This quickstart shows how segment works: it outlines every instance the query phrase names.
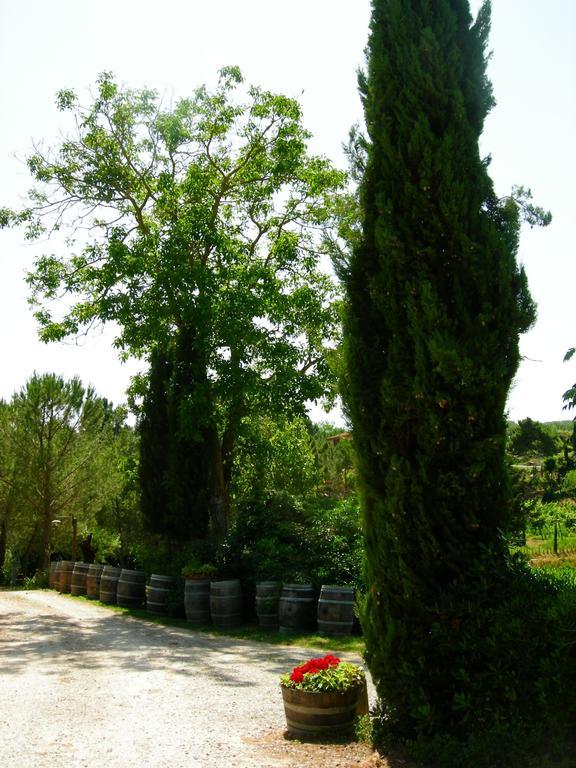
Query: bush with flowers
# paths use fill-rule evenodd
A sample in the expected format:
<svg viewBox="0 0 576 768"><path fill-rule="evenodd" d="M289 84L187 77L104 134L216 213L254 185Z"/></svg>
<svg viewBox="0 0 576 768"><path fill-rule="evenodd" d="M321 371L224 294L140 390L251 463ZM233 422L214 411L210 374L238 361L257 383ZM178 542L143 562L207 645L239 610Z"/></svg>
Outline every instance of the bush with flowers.
<svg viewBox="0 0 576 768"><path fill-rule="evenodd" d="M329 653L326 657L313 658L293 669L291 673L282 675L280 682L283 687L298 690L312 692L344 692L354 687L359 687L365 685L365 673L359 666L343 661Z"/></svg>

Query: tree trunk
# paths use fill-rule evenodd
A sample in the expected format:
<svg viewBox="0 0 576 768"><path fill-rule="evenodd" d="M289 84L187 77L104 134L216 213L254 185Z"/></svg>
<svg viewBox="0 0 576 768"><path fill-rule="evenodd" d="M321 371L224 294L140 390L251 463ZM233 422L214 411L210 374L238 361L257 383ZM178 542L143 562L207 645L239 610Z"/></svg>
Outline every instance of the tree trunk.
<svg viewBox="0 0 576 768"><path fill-rule="evenodd" d="M205 438L210 457L210 488L209 505L211 529L211 535L215 542L221 542L228 532L230 513L230 499L228 483L226 482L225 469L222 452L222 447L216 426L205 429Z"/></svg>
<svg viewBox="0 0 576 768"><path fill-rule="evenodd" d="M0 572L3 569L5 561L7 545L8 519L9 513L9 508L7 504L3 511L1 520L0 525Z"/></svg>
<svg viewBox="0 0 576 768"><path fill-rule="evenodd" d="M50 562L51 552L51 546L52 516L52 511L50 501L49 499L44 499L42 521L42 570L48 570Z"/></svg>

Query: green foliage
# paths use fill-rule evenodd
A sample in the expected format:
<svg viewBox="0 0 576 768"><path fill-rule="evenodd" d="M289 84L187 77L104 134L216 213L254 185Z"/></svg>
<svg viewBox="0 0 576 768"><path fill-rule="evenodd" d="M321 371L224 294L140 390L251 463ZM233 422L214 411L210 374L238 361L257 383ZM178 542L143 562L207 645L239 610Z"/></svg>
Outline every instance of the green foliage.
<svg viewBox="0 0 576 768"><path fill-rule="evenodd" d="M193 562L203 565L214 563L216 555L216 548L214 544L204 540L196 540L174 547L164 539L144 534L132 546L131 551L138 567L149 573L154 573L171 576L180 582L183 569L189 564Z"/></svg>
<svg viewBox="0 0 576 768"><path fill-rule="evenodd" d="M315 424L311 427L316 460L322 483L321 493L334 497L344 497L354 492L355 486L354 455L351 434L329 424Z"/></svg>
<svg viewBox="0 0 576 768"><path fill-rule="evenodd" d="M261 580L277 580L281 582L311 582L318 590L322 584L361 585L362 543L358 505L351 499L337 503L314 503L304 504L286 495L269 492L250 501L246 501L239 507L236 519L229 535L219 550L218 563L223 574L241 578L251 586Z"/></svg>
<svg viewBox="0 0 576 768"><path fill-rule="evenodd" d="M509 448L512 453L517 456L551 456L557 452L559 444L550 430L540 423L529 418L518 421L517 429L513 431L510 441Z"/></svg>
<svg viewBox="0 0 576 768"><path fill-rule="evenodd" d="M290 680L290 673L281 676L281 685L285 687L311 692L343 692L349 690L350 688L362 685L365 681L365 673L357 666L347 662L340 662L337 666L333 666L324 670L320 670L312 674L309 673L304 675L302 682L298 683Z"/></svg>
<svg viewBox="0 0 576 768"><path fill-rule="evenodd" d="M478 572L476 581L470 581L457 597L448 594L438 596L438 621L431 625L431 638L419 637L425 656L418 667L404 663L399 667L398 684L404 684L404 699L419 723L416 738L405 741L419 757L438 761L433 765L461 766L462 753L483 744L485 754L476 756L482 766L507 765L499 762L503 733L512 734L530 724L535 727L546 721L560 726L569 724L576 714L574 636L576 593L573 570L570 575L534 571L517 560L497 585L490 571ZM377 738L389 742L391 737L385 718L394 717L394 712L382 702Z"/></svg>
<svg viewBox="0 0 576 768"><path fill-rule="evenodd" d="M554 592L525 573L511 572L501 530L507 527L512 507L504 458L506 435L504 412L509 387L519 363L518 336L532 325L536 316L524 272L516 260L525 199L498 199L477 145L494 98L485 72L491 5L486 1L473 21L467 0L374 0L368 54L368 72L360 78L369 141L361 190L362 235L344 272L348 298L345 326L347 373L344 384L346 405L352 423L365 530L367 594L362 619L366 640L366 656L382 706L378 740L427 741L444 736L461 740L501 723L540 718L544 704L542 660L560 654L556 626L545 621Z"/></svg>
<svg viewBox="0 0 576 768"><path fill-rule="evenodd" d="M96 552L95 561L100 563L115 562L119 561L122 550L122 543L119 533L108 528L98 525L94 525L91 530L93 535L92 544Z"/></svg>
<svg viewBox="0 0 576 768"><path fill-rule="evenodd" d="M241 421L237 446L234 459L233 478L231 490L237 504L271 490L295 496L306 497L315 491L320 482L310 436L308 420L303 417L273 417L263 414L254 414L251 418Z"/></svg>
<svg viewBox="0 0 576 768"><path fill-rule="evenodd" d="M71 524L55 527L54 520L78 518L80 536L92 521L103 496L99 484L94 482L109 427L118 416L107 401L97 397L91 388L85 389L77 378L67 381L53 374L34 374L20 391L15 394L9 407L3 409L4 465L0 473L0 492L9 545L22 556L24 572L37 567L47 568L52 548L70 552L71 540Z"/></svg>
<svg viewBox="0 0 576 768"><path fill-rule="evenodd" d="M139 422L140 447L139 477L141 492L141 510L148 530L165 538L171 546L182 546L193 538L204 538L208 535L210 471L207 449L197 429L195 413L191 411L190 399L194 398L198 375L192 344L187 344L187 335L181 332L177 344L170 345L168 352L156 348L152 355L147 389L144 399Z"/></svg>
<svg viewBox="0 0 576 768"><path fill-rule="evenodd" d="M565 500L560 502L547 502L537 501L530 509L527 516L527 527L529 533L535 533L539 535L550 535L551 531L555 524L560 526L568 532L576 532L576 501Z"/></svg>
<svg viewBox="0 0 576 768"><path fill-rule="evenodd" d="M301 124L301 108L295 100L254 87L245 88L240 72L235 67L223 69L215 91L201 87L166 110L158 94L150 90L126 90L118 86L110 72L100 75L92 103L83 108L72 91L61 91L57 105L76 116L76 131L47 153L38 151L27 160L29 169L37 184L26 211L0 214L0 225L25 225L26 236L33 239L71 222L72 233L64 253L39 256L28 279L42 339L49 341L74 335L98 322L114 322L120 354L150 358L156 348L165 353L172 343L186 348L182 359L193 360L196 370L192 385L177 398L178 428L185 440L198 440L210 460L210 510L213 535L218 539L227 531L230 503L229 488L240 421L256 413L302 414L306 400L316 400L334 392L335 380L325 351L334 345L339 334L338 295L334 284L320 266L322 232L334 222L330 196L343 185L345 176L323 158L307 153L308 134ZM91 235L87 242L76 241L74 226L80 223ZM175 495L188 516L187 494L178 483ZM195 467L189 450L174 455L189 460L188 469ZM134 391L144 396L146 388L136 381ZM65 305L54 300L64 293L69 298Z"/></svg>
<svg viewBox="0 0 576 768"><path fill-rule="evenodd" d="M23 584L25 589L44 589L48 588L49 584L49 576L48 571L44 570L37 570L32 577L25 577Z"/></svg>
<svg viewBox="0 0 576 768"><path fill-rule="evenodd" d="M182 576L187 577L189 576L202 577L206 579L213 579L217 573L217 567L209 563L203 563L198 557L189 561L182 567L181 572Z"/></svg>

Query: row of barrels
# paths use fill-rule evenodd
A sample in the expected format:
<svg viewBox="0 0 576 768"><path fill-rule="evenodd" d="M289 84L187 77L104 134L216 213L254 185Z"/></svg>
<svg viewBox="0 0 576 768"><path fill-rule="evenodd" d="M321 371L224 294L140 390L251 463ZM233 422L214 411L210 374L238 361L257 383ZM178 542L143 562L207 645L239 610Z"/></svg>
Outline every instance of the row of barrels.
<svg viewBox="0 0 576 768"><path fill-rule="evenodd" d="M354 618L354 591L353 587L326 585L322 585L318 601L312 584L287 584L282 587L278 602L278 624L280 631L285 633L318 630L320 634L333 635L351 635ZM260 597L257 584L257 612L259 602L270 605L268 596ZM269 587L264 583L263 588L269 593Z"/></svg>
<svg viewBox="0 0 576 768"><path fill-rule="evenodd" d="M323 585L317 601L313 586L309 584L291 584L283 585L279 582L258 582L256 586L256 614L261 627L286 633L312 631L317 628L321 634L334 635L349 635L352 630L354 615L354 591L352 587L346 587ZM217 581L205 581L185 580L185 610L187 620L192 623L203 624L210 622L218 626L228 627L241 625L243 613L241 584L239 580Z"/></svg>
<svg viewBox="0 0 576 768"><path fill-rule="evenodd" d="M331 635L349 635L352 629L354 614L354 588L323 585L318 602L312 584L281 584L277 582L261 582L256 585L256 614L261 627L269 629L278 629L284 633L313 631L317 628L320 633ZM146 572L122 568L114 566L65 561L51 563L50 574L50 586L59 591L129 608L139 608L145 605L148 611L156 615L166 615L176 581L168 576L152 574L150 584L146 586ZM184 594L184 608L187 621L199 625L211 623L221 627L239 626L243 619L243 597L240 580L204 581L186 579Z"/></svg>
<svg viewBox="0 0 576 768"><path fill-rule="evenodd" d="M51 562L49 580L50 587L62 593L70 593L76 596L83 596L109 604L117 604L124 607L135 608L141 607L145 601L146 579L146 573L107 565L68 561Z"/></svg>

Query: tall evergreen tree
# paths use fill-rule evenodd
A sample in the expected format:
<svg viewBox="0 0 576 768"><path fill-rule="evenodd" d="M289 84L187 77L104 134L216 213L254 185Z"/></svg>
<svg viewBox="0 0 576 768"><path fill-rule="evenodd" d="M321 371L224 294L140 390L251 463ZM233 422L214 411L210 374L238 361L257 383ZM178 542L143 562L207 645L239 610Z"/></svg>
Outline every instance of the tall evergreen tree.
<svg viewBox="0 0 576 768"><path fill-rule="evenodd" d="M139 427L140 435L140 481L142 513L148 530L161 535L172 546L207 537L209 522L210 463L205 436L198 413L202 411L202 404L198 399L203 390L204 367L199 365L192 332L184 328L167 350L157 348L152 354L147 388Z"/></svg>
<svg viewBox="0 0 576 768"><path fill-rule="evenodd" d="M528 329L536 317L523 270L516 263L520 213L514 200L498 201L477 144L493 99L486 73L486 49L491 7L486 1L474 22L467 0L373 0L367 75L361 77L369 144L361 195L363 235L350 260L346 281L349 303L347 322L347 406L353 426L364 512L368 591L363 620L369 664L384 711L386 727L401 738L477 727L495 701L466 682L466 659L481 674L489 668L473 637L486 629L480 624L472 630L475 601L489 600L508 589L507 553L499 529L510 507L504 460L506 425L503 415L509 386L519 363L518 334ZM467 636L467 650L456 638Z"/></svg>
<svg viewBox="0 0 576 768"><path fill-rule="evenodd" d="M140 481L140 497L141 509L145 526L150 532L170 536L172 526L168 523L168 513L166 501L167 475L169 448L168 388L172 368L167 351L156 348L151 356L146 393L144 397L139 425L140 443L139 477Z"/></svg>

